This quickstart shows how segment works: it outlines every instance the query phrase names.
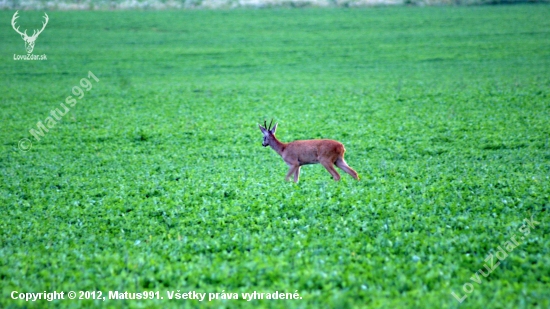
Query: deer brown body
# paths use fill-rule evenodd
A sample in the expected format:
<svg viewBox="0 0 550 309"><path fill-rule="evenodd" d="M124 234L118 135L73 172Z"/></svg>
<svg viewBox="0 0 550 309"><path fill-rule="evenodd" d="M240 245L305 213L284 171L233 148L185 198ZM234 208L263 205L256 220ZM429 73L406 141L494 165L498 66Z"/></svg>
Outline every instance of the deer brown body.
<svg viewBox="0 0 550 309"><path fill-rule="evenodd" d="M280 142L275 136L278 123L271 129L271 123L268 129L264 121L264 127L258 125L264 136L264 141L262 145L265 147L269 146L278 153L289 167L285 180L289 181L290 176L294 175L294 182L298 182L301 165L314 164L321 163L333 177L335 181L340 180L340 176L334 167L335 165L359 181L358 174L352 168L348 166L344 159L345 148L343 144L337 141L328 139L308 140L300 140L287 143Z"/></svg>

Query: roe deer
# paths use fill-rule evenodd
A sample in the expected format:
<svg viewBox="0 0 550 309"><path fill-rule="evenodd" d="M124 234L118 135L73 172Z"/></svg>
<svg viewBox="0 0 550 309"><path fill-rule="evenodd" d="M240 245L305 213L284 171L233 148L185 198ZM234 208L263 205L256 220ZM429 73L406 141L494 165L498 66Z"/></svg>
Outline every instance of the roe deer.
<svg viewBox="0 0 550 309"><path fill-rule="evenodd" d="M278 123L271 129L272 120L268 128L265 120L264 127L258 125L264 136L262 146L266 147L269 146L280 155L290 168L284 180L288 181L290 176L294 173L294 182L298 182L301 165L321 163L333 177L335 181L340 180L340 176L333 166L334 164L357 180L359 180L357 172L347 165L344 159L344 155L345 149L343 144L337 141L325 139L315 140L299 140L288 143L280 142L275 136Z"/></svg>

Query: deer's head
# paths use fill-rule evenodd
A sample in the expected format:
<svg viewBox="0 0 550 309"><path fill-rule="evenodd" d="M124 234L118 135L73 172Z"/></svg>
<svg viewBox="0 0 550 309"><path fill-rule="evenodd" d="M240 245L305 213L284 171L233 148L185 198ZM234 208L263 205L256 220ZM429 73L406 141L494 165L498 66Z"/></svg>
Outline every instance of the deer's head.
<svg viewBox="0 0 550 309"><path fill-rule="evenodd" d="M49 19L47 13L43 18L46 20L43 23L42 29L38 30L33 30L33 34L30 36L27 35L26 30L23 32L19 31L19 25L16 29L16 19L20 17L16 14L18 14L18 11L16 11L13 16L11 23L13 28L17 33L21 35L22 38L25 42L25 46L27 53L31 54L34 48L35 42L40 33L43 31L47 24Z"/></svg>
<svg viewBox="0 0 550 309"><path fill-rule="evenodd" d="M278 123L277 122L273 128L271 128L272 122L274 120L271 120L269 127L267 125L265 120L264 123L264 127L258 124L259 127L263 134L263 141L262 146L267 147L270 143L271 140L275 138L275 134L277 127Z"/></svg>

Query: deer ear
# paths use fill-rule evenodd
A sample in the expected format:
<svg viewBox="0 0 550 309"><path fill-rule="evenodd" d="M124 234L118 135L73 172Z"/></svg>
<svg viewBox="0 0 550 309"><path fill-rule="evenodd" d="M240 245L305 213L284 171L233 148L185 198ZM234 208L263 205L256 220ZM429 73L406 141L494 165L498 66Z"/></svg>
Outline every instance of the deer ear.
<svg viewBox="0 0 550 309"><path fill-rule="evenodd" d="M275 134L277 127L278 123L274 124L276 125L269 131L273 134Z"/></svg>
<svg viewBox="0 0 550 309"><path fill-rule="evenodd" d="M258 125L258 126L262 132L263 133L265 134L267 131L267 129L263 127L259 124Z"/></svg>

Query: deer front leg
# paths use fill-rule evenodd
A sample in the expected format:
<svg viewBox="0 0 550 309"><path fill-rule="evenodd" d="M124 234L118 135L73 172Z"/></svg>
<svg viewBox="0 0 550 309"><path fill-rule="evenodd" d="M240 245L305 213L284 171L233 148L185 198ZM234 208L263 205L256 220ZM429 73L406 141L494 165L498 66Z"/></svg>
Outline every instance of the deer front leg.
<svg viewBox="0 0 550 309"><path fill-rule="evenodd" d="M291 165L287 174L285 178L286 181L289 181L290 176L295 173L296 169L299 169L299 165ZM295 182L296 180L296 175L295 177Z"/></svg>

